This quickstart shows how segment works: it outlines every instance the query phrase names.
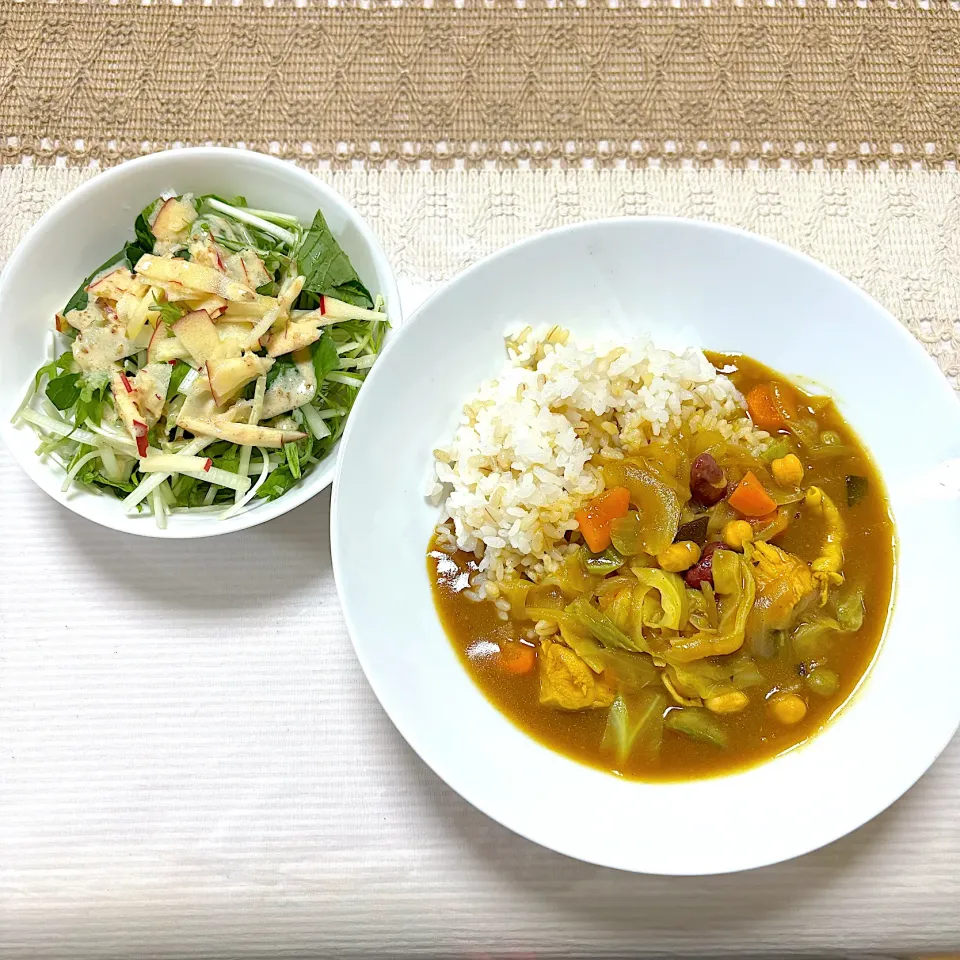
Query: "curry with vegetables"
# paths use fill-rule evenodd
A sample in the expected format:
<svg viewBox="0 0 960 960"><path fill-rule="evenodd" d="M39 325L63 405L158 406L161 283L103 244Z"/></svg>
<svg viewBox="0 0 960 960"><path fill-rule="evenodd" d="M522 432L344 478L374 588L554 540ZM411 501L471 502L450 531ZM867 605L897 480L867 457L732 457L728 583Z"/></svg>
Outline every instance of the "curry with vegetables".
<svg viewBox="0 0 960 960"><path fill-rule="evenodd" d="M427 565L442 623L468 670L486 696L517 725L548 746L578 760L625 777L644 780L690 779L727 773L769 759L813 736L851 696L877 651L890 606L896 541L882 481L865 449L829 399L806 394L774 372L747 357L709 354L710 361L742 391L752 423L770 435L761 452L707 430L649 443L638 455L601 461L605 490L577 513L571 548L559 570L534 582L522 576L498 583L493 593L507 604L479 598L470 588L479 560L434 538Z"/></svg>

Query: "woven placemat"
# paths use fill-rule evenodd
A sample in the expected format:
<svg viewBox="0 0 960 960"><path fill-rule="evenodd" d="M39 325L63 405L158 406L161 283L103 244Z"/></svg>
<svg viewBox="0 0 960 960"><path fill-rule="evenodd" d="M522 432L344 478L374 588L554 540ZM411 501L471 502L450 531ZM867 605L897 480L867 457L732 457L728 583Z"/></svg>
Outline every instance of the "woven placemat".
<svg viewBox="0 0 960 960"><path fill-rule="evenodd" d="M0 10L0 143L3 157L112 162L176 143L240 143L291 158L336 164L396 162L610 165L682 160L840 165L954 161L960 142L960 13L948 0L766 0L512 0L347 0L256 0L155 0L3 1Z"/></svg>
<svg viewBox="0 0 960 960"><path fill-rule="evenodd" d="M628 171L317 171L356 206L379 237L393 266L408 285L430 287L509 243L556 226L603 216L658 214L710 219L755 231L806 252L842 273L878 299L922 342L955 387L960 379L960 285L956 260L960 244L960 174L926 172L812 172L643 169ZM0 263L4 262L25 231L49 206L96 172L90 169L15 166L0 169Z"/></svg>
<svg viewBox="0 0 960 960"><path fill-rule="evenodd" d="M138 958L390 957L533 958L709 957L762 960L843 956L931 954L960 943L960 742L954 742L919 784L891 809L852 835L800 860L728 877L671 878L628 875L572 861L520 840L457 797L408 749L376 702L352 651L336 597L329 548L329 494L253 530L189 543L138 542L69 514L39 491L0 448L0 485L6 497L4 578L0 584L0 959L7 960ZM607 213L671 213L716 218L790 242L845 272L894 310L955 378L960 352L955 252L960 249L960 176L925 172L578 171L329 171L322 174L366 216L402 278L403 295L418 294L494 248L546 227ZM44 209L92 174L86 170L37 166L0 170L0 259ZM723 842L751 829L748 809ZM849 363L869 363L869 342Z"/></svg>

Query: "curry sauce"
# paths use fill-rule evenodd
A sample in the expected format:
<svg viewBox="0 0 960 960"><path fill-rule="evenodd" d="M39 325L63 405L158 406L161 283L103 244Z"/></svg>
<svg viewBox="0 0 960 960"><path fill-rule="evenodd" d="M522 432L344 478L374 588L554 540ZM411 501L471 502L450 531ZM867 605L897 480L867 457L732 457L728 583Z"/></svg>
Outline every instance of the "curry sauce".
<svg viewBox="0 0 960 960"><path fill-rule="evenodd" d="M657 757L632 754L620 762L601 746L608 721L607 709L562 710L541 705L539 669L519 674L503 669L501 651L522 643L537 653L539 639L531 630L533 623L502 619L493 603L468 598L470 578L477 570L477 559L462 553L449 554L431 543L427 566L440 619L463 664L486 697L517 726L547 746L581 762L632 779L648 781L686 780L725 774L768 760L814 736L846 702L863 678L878 649L891 604L896 540L883 482L863 445L829 400L805 395L776 373L747 357L707 354L717 368L728 375L744 395L757 383L781 384L796 396L803 416L815 421L821 435L836 443L838 456L804 459L804 487L816 486L837 506L846 529L843 551L843 579L862 594L863 620L858 629L833 635L826 654L810 660L780 630L776 644L745 643L763 680L748 690L749 704L739 712L721 717L726 739L724 747L682 735L667 724ZM810 565L817 557L823 538L823 521L807 516L801 503L790 504L791 523L770 542ZM770 699L790 690L805 701L807 711L799 722L783 724L771 712ZM827 664L836 686L826 691L813 688L811 673L821 663ZM667 696L667 713L681 707Z"/></svg>

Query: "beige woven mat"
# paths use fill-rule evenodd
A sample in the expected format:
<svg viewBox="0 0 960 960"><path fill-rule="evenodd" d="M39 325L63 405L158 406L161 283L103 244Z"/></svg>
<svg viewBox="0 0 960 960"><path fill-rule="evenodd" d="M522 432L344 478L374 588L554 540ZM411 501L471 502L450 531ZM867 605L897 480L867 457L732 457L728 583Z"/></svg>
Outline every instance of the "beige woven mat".
<svg viewBox="0 0 960 960"><path fill-rule="evenodd" d="M765 234L804 251L830 265L875 296L920 339L955 385L960 377L960 174L925 172L678 171L674 170L594 171L431 171L430 172L344 171L319 173L355 204L382 241L397 272L410 284L442 280L504 245L544 229L579 220L612 215L667 214L713 219ZM6 259L23 233L47 207L94 173L88 170L17 166L0 169L0 258Z"/></svg>
<svg viewBox="0 0 960 960"><path fill-rule="evenodd" d="M956 159L960 137L960 13L949 0L394 0L60 0L0 0L0 146L7 161L23 155L113 161L176 142L239 142L299 159L383 161L582 163L586 157L601 163L724 159L728 163L824 160L828 164L924 161L933 165Z"/></svg>

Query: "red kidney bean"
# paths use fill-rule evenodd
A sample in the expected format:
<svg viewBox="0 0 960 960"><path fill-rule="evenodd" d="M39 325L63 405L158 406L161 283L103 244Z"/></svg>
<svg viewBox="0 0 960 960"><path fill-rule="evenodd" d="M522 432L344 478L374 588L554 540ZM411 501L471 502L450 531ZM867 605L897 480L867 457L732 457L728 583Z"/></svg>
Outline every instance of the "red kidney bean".
<svg viewBox="0 0 960 960"><path fill-rule="evenodd" d="M686 585L698 590L702 582L706 581L713 585L712 557L715 551L724 545L719 542L712 542L705 545L698 563L686 571L685 576Z"/></svg>
<svg viewBox="0 0 960 960"><path fill-rule="evenodd" d="M704 453L696 458L691 466L690 481L690 488L694 500L704 506L711 506L721 500L726 494L726 480L724 472L710 454Z"/></svg>

